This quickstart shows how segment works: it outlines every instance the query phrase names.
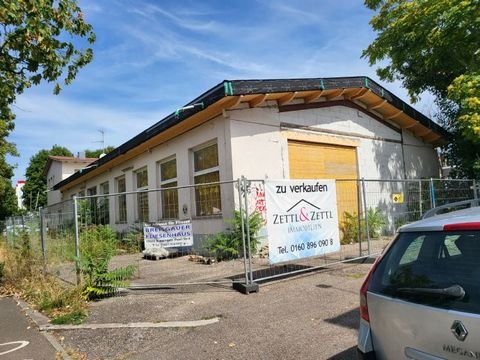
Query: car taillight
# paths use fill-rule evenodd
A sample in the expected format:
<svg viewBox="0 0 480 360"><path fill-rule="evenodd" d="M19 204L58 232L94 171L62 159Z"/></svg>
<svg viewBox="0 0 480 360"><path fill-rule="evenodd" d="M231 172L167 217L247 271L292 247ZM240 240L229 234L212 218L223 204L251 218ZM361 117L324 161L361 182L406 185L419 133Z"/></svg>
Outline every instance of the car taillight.
<svg viewBox="0 0 480 360"><path fill-rule="evenodd" d="M465 223L459 223L447 224L443 226L443 230L446 231L461 231L476 230L480 230L480 222L469 222Z"/></svg>
<svg viewBox="0 0 480 360"><path fill-rule="evenodd" d="M375 271L382 256L378 256L371 268L362 285L360 289L360 315L362 319L368 322L369 322L369 316L367 300L367 293L370 282L373 275Z"/></svg>

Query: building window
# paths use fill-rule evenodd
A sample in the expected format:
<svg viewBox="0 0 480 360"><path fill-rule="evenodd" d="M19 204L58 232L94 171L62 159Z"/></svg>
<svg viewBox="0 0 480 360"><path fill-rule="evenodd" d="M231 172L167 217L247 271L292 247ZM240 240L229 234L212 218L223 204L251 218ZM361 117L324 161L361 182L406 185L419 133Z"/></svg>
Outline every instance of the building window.
<svg viewBox="0 0 480 360"><path fill-rule="evenodd" d="M116 192L120 194L117 198L117 210L116 208L117 214L117 222L120 223L126 223L127 221L127 213L126 198L126 194L121 194L126 192L126 187L125 176L116 179Z"/></svg>
<svg viewBox="0 0 480 360"><path fill-rule="evenodd" d="M109 182L105 182L99 185L100 194L105 196L100 197L98 203L99 220L100 224L105 224L103 225L109 224L110 220L109 213L109 196L107 196L109 193Z"/></svg>
<svg viewBox="0 0 480 360"><path fill-rule="evenodd" d="M142 222L148 221L149 217L149 213L148 194L147 189L148 191L148 173L146 167L145 169L140 170L135 173L136 183L136 190L138 191L137 196L137 221Z"/></svg>
<svg viewBox="0 0 480 360"><path fill-rule="evenodd" d="M84 212L83 216L85 216L85 221L89 224L98 224L97 198L95 197L97 194L97 187L87 188L87 196L89 196L85 201L87 205L83 210Z"/></svg>
<svg viewBox="0 0 480 360"><path fill-rule="evenodd" d="M178 190L175 188L178 186L177 177L177 172L176 159L175 158L159 163L160 179L161 196L162 218L165 219L174 219L178 218Z"/></svg>
<svg viewBox="0 0 480 360"><path fill-rule="evenodd" d="M221 214L221 204L219 179L218 152L217 143L194 151L193 155L194 159L194 174L195 192L196 214L198 216ZM201 186L197 186L200 184L204 184L207 183L218 183L216 184Z"/></svg>

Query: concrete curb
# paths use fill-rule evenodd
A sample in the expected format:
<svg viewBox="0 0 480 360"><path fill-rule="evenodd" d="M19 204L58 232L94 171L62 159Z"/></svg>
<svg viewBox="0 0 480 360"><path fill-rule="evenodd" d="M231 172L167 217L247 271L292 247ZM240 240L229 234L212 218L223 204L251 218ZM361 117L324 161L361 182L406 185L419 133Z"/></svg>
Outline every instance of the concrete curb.
<svg viewBox="0 0 480 360"><path fill-rule="evenodd" d="M142 322L122 324L120 323L87 324L75 325L54 325L48 324L40 326L40 331L65 330L73 330L88 329L92 330L99 329L109 329L132 328L188 328L204 326L211 325L219 322L219 318L216 317L211 319L191 321L176 321L152 323L153 322Z"/></svg>
<svg viewBox="0 0 480 360"><path fill-rule="evenodd" d="M49 320L46 316L35 310L30 308L28 304L19 298L18 297L14 297L17 304L26 315L39 329L47 340L59 354L61 354L63 360L72 360L65 350L55 337L47 333L42 331L42 327L49 325Z"/></svg>

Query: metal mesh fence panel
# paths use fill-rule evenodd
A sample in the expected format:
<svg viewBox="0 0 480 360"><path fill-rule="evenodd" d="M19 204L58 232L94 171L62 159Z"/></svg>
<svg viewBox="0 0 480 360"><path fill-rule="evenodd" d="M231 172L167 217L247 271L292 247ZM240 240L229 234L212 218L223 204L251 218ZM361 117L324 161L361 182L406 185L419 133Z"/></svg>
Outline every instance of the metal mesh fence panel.
<svg viewBox="0 0 480 360"><path fill-rule="evenodd" d="M43 239L46 269L49 273L54 275L67 282L72 283L76 282L75 232L74 209L74 204L73 200L68 200L40 210L40 214L43 227Z"/></svg>
<svg viewBox="0 0 480 360"><path fill-rule="evenodd" d="M10 279L19 279L32 271L41 271L43 264L42 248L40 238L40 223L37 214L11 217L0 223L2 243L2 252L0 261L4 262L5 266L8 270Z"/></svg>
<svg viewBox="0 0 480 360"><path fill-rule="evenodd" d="M97 195L77 198L79 252L81 258L91 256L91 252L106 251L105 247L113 246L112 258L109 264L109 270L135 267L135 272L129 288L161 287L190 284L230 284L244 274L242 231L240 221L240 199L238 181L206 183L186 186L166 186L156 189Z"/></svg>
<svg viewBox="0 0 480 360"><path fill-rule="evenodd" d="M362 234L358 233L359 221L358 213L361 213L361 204L359 183L355 180L336 181L336 189L338 216L339 221L338 225L341 236L341 243L339 251L318 256L304 258L277 264L269 264L269 236L266 225L266 220L265 211L269 204L265 202L265 183L261 180L249 181L248 197L249 211L250 216L256 212L260 212L264 220L263 225L257 236L252 239L253 242L258 242L258 247L259 251L253 254L251 262L252 276L253 281L264 281L270 279L280 278L298 273L306 272L325 267L331 264L355 259L361 256L362 242L366 242Z"/></svg>
<svg viewBox="0 0 480 360"><path fill-rule="evenodd" d="M297 273L310 271L327 266L334 263L354 260L380 253L393 238L398 228L403 225L420 219L425 212L433 207L453 202L475 198L473 180L365 180L336 180L338 220L341 246L339 251L320 256L305 258L278 264L268 264L268 249L269 235L265 226L261 229L257 238L260 245L260 251L255 254L251 260L252 276L253 281L262 281L273 278L278 278ZM249 214L259 211L258 204L263 206L259 209L264 213L268 203L264 206L264 193L258 189L264 189L265 185L263 181L251 181L248 195L249 203L254 205L249 206Z"/></svg>
<svg viewBox="0 0 480 360"><path fill-rule="evenodd" d="M77 265L85 266L85 262L109 253L108 271L130 267L135 269L130 288L167 287L177 285L226 285L236 282L261 281L325 267L334 263L354 260L379 253L393 237L399 226L420 219L423 214L434 206L474 198L475 182L470 180L401 180L389 181L367 180L336 180L336 193L340 239L340 251L276 264L269 264L269 236L267 228L265 180L208 182L209 176L196 178L198 184L179 186L172 180L157 189L143 189L133 192L108 193L108 186L86 192L91 195L66 201L40 210L38 215L11 217L0 223L0 229L4 246L14 249L28 249L31 259L48 272L70 283L76 283L79 279Z"/></svg>
<svg viewBox="0 0 480 360"><path fill-rule="evenodd" d="M471 199L475 197L476 195L474 190L475 186L475 181L471 180L441 179L432 179L430 183L432 202L432 207L439 206L454 202Z"/></svg>

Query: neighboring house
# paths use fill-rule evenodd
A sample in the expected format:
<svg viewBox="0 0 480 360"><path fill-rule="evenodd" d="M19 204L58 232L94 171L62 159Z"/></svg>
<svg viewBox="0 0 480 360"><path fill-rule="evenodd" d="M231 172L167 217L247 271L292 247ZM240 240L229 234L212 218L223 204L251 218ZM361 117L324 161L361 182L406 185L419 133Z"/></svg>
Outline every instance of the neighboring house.
<svg viewBox="0 0 480 360"><path fill-rule="evenodd" d="M343 78L327 78L224 81L96 161L83 171L74 174L53 187L63 195L57 200L69 200L75 195L84 195L86 189L99 194L116 193L236 179L243 175L251 179L285 179L308 178L339 179L394 179L438 177L440 168L435 147L446 142L449 135L445 130L367 77L347 77ZM206 201L204 194L194 191L187 192L174 198L175 204L167 209L162 204L162 197L154 192L140 194L142 202L119 196L109 203L109 222L121 229L121 225L144 221L156 221L167 218L192 219L194 228L200 234L207 234L223 229L225 219L231 218L236 196L234 186L218 188L221 197L216 201ZM356 182L339 183L339 194L349 194L353 200L339 198L339 212L356 208L357 200Z"/></svg>
<svg viewBox="0 0 480 360"><path fill-rule="evenodd" d="M18 180L15 187L15 191L17 199L18 208L21 209L25 209L25 206L23 202L23 188L25 185L25 180Z"/></svg>
<svg viewBox="0 0 480 360"><path fill-rule="evenodd" d="M96 158L75 157L57 156L49 156L44 172L47 179L47 205L55 204L62 201L61 191L53 189L55 185L77 172L83 171L88 168L89 164L98 159Z"/></svg>

